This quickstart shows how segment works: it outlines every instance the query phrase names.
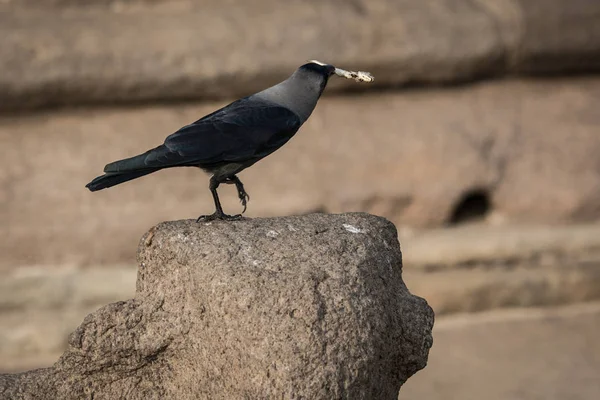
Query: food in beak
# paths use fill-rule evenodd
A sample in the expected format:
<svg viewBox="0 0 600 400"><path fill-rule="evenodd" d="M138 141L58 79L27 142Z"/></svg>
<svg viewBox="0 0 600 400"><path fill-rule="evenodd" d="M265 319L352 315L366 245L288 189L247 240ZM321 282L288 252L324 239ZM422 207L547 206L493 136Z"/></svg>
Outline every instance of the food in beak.
<svg viewBox="0 0 600 400"><path fill-rule="evenodd" d="M348 79L353 79L357 82L365 82L370 83L374 81L374 77L368 72L362 71L348 71L338 68L335 69L335 74L341 77Z"/></svg>

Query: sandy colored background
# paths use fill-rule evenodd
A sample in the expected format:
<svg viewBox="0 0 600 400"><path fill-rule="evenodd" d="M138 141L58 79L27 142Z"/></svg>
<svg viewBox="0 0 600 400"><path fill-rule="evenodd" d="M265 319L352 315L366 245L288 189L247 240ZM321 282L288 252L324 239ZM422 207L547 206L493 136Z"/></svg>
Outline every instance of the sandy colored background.
<svg viewBox="0 0 600 400"><path fill-rule="evenodd" d="M600 349L594 336L600 328L600 118L600 3L592 0L444 0L433 3L414 0L300 1L130 1L4 0L0 5L0 189L0 371L17 371L52 364L63 351L68 335L88 313L107 303L132 297L135 287L135 253L140 236L159 221L196 217L212 210L207 177L193 168L164 171L94 195L83 188L108 162L141 152L162 142L167 134L236 98L280 81L306 60L315 58L344 68L370 70L377 78L375 85L359 85L334 79L310 120L286 147L241 174L251 198L248 217L327 212L365 211L387 217L398 226L404 257L404 276L410 291L426 298L437 314L429 366L407 382L399 398L432 399L595 399L599 395ZM240 209L232 187L221 190L226 211Z"/></svg>

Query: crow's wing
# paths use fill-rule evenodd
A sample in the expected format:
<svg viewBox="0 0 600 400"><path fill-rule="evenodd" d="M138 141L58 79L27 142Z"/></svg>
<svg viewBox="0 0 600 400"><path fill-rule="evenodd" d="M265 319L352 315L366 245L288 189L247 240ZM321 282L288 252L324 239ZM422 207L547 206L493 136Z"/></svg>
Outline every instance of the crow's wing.
<svg viewBox="0 0 600 400"><path fill-rule="evenodd" d="M164 144L141 155L109 164L105 168L105 172L122 172L143 169L157 169L175 166L194 165L207 165L224 162L240 162L262 158L283 145L292 137L302 124L300 118L289 109L267 101L245 97L189 125L183 127L166 138Z"/></svg>

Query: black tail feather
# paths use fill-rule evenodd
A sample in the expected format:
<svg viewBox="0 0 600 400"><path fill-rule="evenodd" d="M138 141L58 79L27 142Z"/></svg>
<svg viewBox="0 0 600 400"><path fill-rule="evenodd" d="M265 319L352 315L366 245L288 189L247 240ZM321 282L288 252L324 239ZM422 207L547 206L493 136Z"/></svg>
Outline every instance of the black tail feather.
<svg viewBox="0 0 600 400"><path fill-rule="evenodd" d="M94 179L89 183L85 186L92 192L111 187L130 180L149 174L156 171L158 169L147 169L143 170L119 173L107 173Z"/></svg>

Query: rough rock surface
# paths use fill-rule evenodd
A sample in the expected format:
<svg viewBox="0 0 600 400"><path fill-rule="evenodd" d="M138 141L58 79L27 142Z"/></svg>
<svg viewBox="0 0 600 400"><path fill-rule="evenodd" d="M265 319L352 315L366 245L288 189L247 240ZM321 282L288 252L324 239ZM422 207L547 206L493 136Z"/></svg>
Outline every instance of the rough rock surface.
<svg viewBox="0 0 600 400"><path fill-rule="evenodd" d="M136 298L132 300L111 304L88 316L70 338L68 349L53 367L19 374L0 376L0 397L14 399L36 398L42 399L91 398L97 399L220 398L331 398L395 399L402 384L414 373L425 366L432 339L433 312L424 300L409 293L402 280L401 254L394 225L383 219L366 214L325 215L314 214L306 216L199 224L188 220L158 224L142 238L138 252L139 267Z"/></svg>
<svg viewBox="0 0 600 400"><path fill-rule="evenodd" d="M333 85L362 89L414 83L457 82L495 75L579 72L600 70L600 2L587 0L439 0L432 2L413 0L321 0L282 2L278 0L223 0L42 2L30 1L0 2L0 110L51 105L186 99L229 98L253 92L282 78L304 60L316 58L348 68L364 68L374 73L377 79L374 85L359 86L338 80Z"/></svg>
<svg viewBox="0 0 600 400"><path fill-rule="evenodd" d="M239 175L252 198L246 215L253 217L298 214L321 210L328 212L362 211L386 217L400 227L444 227L459 204L475 190L489 196L489 215L508 221L546 223L599 220L600 214L600 147L598 101L600 78L565 80L499 81L459 88L328 98L324 98L304 127L286 146ZM215 109L219 104L76 111L0 118L0 182L0 269L36 265L86 265L134 263L136 253L130 244L158 221L190 218L213 211L207 176L196 169L181 168L162 171L104 191L90 193L83 186L101 172L107 162L139 153L164 141L165 135ZM226 212L242 211L233 186L219 188Z"/></svg>

